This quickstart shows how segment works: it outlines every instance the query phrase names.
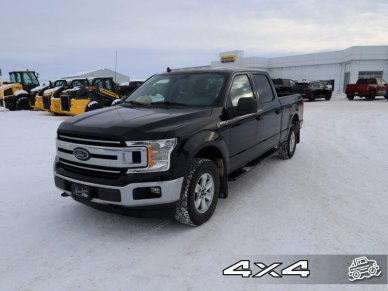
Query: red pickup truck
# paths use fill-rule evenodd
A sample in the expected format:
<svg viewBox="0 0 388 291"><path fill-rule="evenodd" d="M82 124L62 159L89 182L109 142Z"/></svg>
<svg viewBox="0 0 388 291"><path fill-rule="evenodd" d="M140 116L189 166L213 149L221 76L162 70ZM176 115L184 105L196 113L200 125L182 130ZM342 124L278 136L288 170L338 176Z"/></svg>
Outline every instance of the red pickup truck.
<svg viewBox="0 0 388 291"><path fill-rule="evenodd" d="M357 80L356 84L348 84L346 88L346 95L349 100L353 100L355 96L364 97L368 100L374 100L376 96L382 96L386 97L387 93L388 85L382 78L362 78Z"/></svg>

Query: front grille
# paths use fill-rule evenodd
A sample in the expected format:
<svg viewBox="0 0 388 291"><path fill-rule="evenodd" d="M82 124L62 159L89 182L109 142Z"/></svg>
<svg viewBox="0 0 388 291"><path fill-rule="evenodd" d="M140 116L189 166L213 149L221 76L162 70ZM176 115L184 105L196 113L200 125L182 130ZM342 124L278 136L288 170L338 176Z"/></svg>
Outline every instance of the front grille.
<svg viewBox="0 0 388 291"><path fill-rule="evenodd" d="M5 90L4 91L4 96L8 96L13 95L13 91L12 88L10 88Z"/></svg>
<svg viewBox="0 0 388 291"><path fill-rule="evenodd" d="M51 104L50 96L43 96L42 99L44 109L50 110L50 102Z"/></svg>
<svg viewBox="0 0 388 291"><path fill-rule="evenodd" d="M87 176L94 177L112 179L117 179L121 176L126 175L129 169L146 167L148 163L148 152L146 146L122 146L122 142L117 140L96 138L62 134L59 134L57 140L57 156L59 160L58 167L62 168L67 171ZM77 154L77 150L85 153L85 159L80 159Z"/></svg>
<svg viewBox="0 0 388 291"><path fill-rule="evenodd" d="M93 158L103 159L110 160L116 160L119 158L115 155L108 155L94 154L90 154L90 157ZM62 148L58 148L58 151L61 152L69 154L73 154L73 151L64 149Z"/></svg>
<svg viewBox="0 0 388 291"><path fill-rule="evenodd" d="M61 98L61 107L62 111L70 111L70 96L66 94L67 95L61 95L60 100Z"/></svg>
<svg viewBox="0 0 388 291"><path fill-rule="evenodd" d="M88 137L59 134L58 139L63 141L68 142L85 145L99 146L114 147L124 147L126 146L124 142L118 140L108 139L101 139L101 137Z"/></svg>
<svg viewBox="0 0 388 291"><path fill-rule="evenodd" d="M59 159L58 166L70 172L83 175L100 178L113 179L117 179L121 176L125 174L127 169L123 168L118 168L104 167L78 163L62 159Z"/></svg>

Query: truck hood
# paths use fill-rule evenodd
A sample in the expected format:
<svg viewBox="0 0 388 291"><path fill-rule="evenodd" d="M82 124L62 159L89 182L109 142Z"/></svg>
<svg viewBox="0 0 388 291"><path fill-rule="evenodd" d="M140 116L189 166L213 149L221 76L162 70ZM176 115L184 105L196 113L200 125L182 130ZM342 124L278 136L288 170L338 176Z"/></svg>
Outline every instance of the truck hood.
<svg viewBox="0 0 388 291"><path fill-rule="evenodd" d="M132 141L140 140L159 139L175 137L179 137L185 134L191 134L204 128L211 118L212 108L184 108L138 107L128 107L119 105L98 110L79 115L63 122L58 129L58 134L80 135L93 138L99 137Z"/></svg>

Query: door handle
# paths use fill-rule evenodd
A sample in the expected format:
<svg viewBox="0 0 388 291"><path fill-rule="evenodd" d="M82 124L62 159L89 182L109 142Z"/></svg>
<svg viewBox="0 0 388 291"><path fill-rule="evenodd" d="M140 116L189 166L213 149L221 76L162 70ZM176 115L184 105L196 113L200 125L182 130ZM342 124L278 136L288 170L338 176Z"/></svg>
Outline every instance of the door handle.
<svg viewBox="0 0 388 291"><path fill-rule="evenodd" d="M263 118L262 114L258 114L260 115L256 115L256 120L262 120Z"/></svg>
<svg viewBox="0 0 388 291"><path fill-rule="evenodd" d="M276 114L280 114L281 110L280 109L276 109L275 112Z"/></svg>

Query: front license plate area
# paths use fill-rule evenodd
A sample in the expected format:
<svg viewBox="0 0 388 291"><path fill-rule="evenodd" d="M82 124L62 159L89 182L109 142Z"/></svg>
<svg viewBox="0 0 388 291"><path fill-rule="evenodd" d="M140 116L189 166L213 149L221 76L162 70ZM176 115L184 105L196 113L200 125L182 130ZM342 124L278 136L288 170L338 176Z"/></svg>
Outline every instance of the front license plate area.
<svg viewBox="0 0 388 291"><path fill-rule="evenodd" d="M72 183L71 188L71 192L73 196L79 198L87 200L91 200L91 190L90 186L74 183Z"/></svg>

